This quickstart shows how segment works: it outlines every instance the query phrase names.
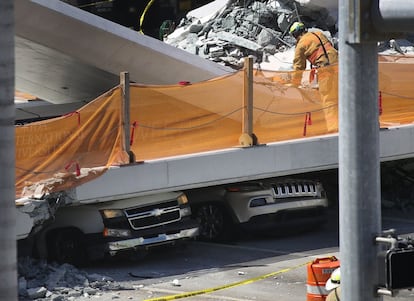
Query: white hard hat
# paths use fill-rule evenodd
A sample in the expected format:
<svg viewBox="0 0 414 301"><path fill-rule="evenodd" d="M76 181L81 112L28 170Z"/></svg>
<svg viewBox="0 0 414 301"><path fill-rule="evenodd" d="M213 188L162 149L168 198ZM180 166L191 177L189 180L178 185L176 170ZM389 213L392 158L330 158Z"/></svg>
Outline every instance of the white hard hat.
<svg viewBox="0 0 414 301"><path fill-rule="evenodd" d="M325 285L326 290L330 291L331 290L340 286L340 268L338 268L334 270Z"/></svg>

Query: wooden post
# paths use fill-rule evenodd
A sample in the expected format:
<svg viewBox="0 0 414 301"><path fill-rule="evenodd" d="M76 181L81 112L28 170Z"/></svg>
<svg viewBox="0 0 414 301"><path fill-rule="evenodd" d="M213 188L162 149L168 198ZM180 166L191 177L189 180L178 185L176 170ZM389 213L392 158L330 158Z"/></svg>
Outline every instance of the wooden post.
<svg viewBox="0 0 414 301"><path fill-rule="evenodd" d="M129 163L135 162L134 154L131 152L130 145L130 87L129 72L120 72L120 82L122 97L122 109L124 133L123 138L125 151L129 154Z"/></svg>
<svg viewBox="0 0 414 301"><path fill-rule="evenodd" d="M243 108L242 113L243 111L242 124L242 134L239 139L240 146L251 146L254 144L253 137L253 57L247 57L244 61L244 83L243 104Z"/></svg>

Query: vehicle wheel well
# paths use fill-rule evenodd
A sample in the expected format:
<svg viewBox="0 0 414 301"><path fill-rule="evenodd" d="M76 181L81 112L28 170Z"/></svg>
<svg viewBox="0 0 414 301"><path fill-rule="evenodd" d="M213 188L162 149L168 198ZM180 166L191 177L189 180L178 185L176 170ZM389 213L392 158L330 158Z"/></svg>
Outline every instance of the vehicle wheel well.
<svg viewBox="0 0 414 301"><path fill-rule="evenodd" d="M51 229L45 233L46 241L47 241L51 238L57 235L58 235L59 232L69 232L78 233L83 235L83 233L79 228L73 227L63 227L59 228L55 228Z"/></svg>
<svg viewBox="0 0 414 301"><path fill-rule="evenodd" d="M209 202L204 202L193 206L193 216L199 220L200 224L200 239L210 241L220 241L231 240L233 239L232 235L234 232L234 222L228 209L223 202L219 201L211 201Z"/></svg>
<svg viewBox="0 0 414 301"><path fill-rule="evenodd" d="M58 228L52 229L45 234L45 242L47 253L47 257L48 261L55 261L59 263L69 263L77 266L81 266L85 264L87 257L87 253L85 249L85 245L84 234L81 230L75 227L65 227L63 228Z"/></svg>
<svg viewBox="0 0 414 301"><path fill-rule="evenodd" d="M222 208L229 217L231 217L231 219L233 223L237 223L238 222L236 217L231 207L223 201L219 200L215 200L217 201L209 201L191 205L193 216L195 216L195 212L201 207L209 204L217 206Z"/></svg>

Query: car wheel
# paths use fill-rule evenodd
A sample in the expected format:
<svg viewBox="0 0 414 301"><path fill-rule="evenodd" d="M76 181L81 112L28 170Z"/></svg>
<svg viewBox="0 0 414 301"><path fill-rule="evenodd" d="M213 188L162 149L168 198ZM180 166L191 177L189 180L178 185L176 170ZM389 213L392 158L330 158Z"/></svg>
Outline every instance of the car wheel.
<svg viewBox="0 0 414 301"><path fill-rule="evenodd" d="M84 235L79 230L75 229L64 229L56 231L49 235L48 242L48 257L50 261L55 261L59 263L67 263L72 264L76 266L83 266L86 262L86 255L84 243Z"/></svg>
<svg viewBox="0 0 414 301"><path fill-rule="evenodd" d="M231 233L232 229L232 224L230 218L225 210L222 206L215 204L211 203L202 205L196 209L195 215L200 225L199 235L202 240L211 241L222 241L229 238L229 234Z"/></svg>

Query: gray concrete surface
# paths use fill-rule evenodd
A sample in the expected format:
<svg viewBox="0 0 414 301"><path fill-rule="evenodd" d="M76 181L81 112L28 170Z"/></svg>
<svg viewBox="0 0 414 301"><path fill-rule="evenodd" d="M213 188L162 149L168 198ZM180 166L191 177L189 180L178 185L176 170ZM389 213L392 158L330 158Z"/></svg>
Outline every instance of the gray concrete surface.
<svg viewBox="0 0 414 301"><path fill-rule="evenodd" d="M283 176L329 169L338 167L338 134L331 134L322 136L271 143L264 145L245 148L232 148L215 151L150 160L137 164L111 169L98 178L74 188L74 199L81 202L89 202L116 199L120 196L149 194L167 191L181 190L249 180ZM414 125L380 130L380 158L382 162L414 157ZM108 185L108 183L122 183L122 185Z"/></svg>
<svg viewBox="0 0 414 301"><path fill-rule="evenodd" d="M16 0L15 5L16 89L31 94L55 104L86 101L90 101L118 84L120 72L129 71L131 81L144 84L175 84L181 81L195 82L209 79L233 72L231 69L202 58L107 20L60 1L52 0Z"/></svg>
<svg viewBox="0 0 414 301"><path fill-rule="evenodd" d="M85 268L88 273L97 273L107 275L122 284L124 290L112 291L100 295L98 300L150 300L154 298L162 298L154 300L174 300L203 301L207 300L226 301L272 301L276 300L287 301L299 301L306 300L306 284L307 278L306 263L315 259L334 255L340 259L338 244L338 221L335 209L330 215L329 222L320 229L308 229L311 231L283 236L250 236L228 244L217 244L198 242L191 242L185 247L162 249L152 252L145 258L137 261L121 260L102 262L92 267ZM383 213L383 229L396 228L401 235L414 235L414 223L411 217L414 212L388 211ZM182 298L172 296L220 287L253 279L250 283L242 283L233 287L220 289L216 291ZM406 301L414 299L414 292L407 290L403 290L395 297L384 297L384 301ZM89 296L91 297L76 300L88 300L99 296ZM271 277L255 278L270 274Z"/></svg>

